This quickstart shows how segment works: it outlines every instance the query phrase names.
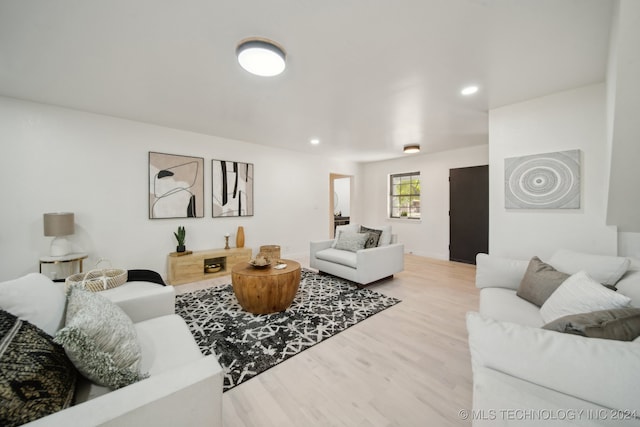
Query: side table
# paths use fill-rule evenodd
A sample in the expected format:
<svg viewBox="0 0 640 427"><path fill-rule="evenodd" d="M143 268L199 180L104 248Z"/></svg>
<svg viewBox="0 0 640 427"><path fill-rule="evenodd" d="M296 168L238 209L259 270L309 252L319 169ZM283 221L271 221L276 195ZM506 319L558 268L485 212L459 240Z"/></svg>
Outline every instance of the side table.
<svg viewBox="0 0 640 427"><path fill-rule="evenodd" d="M43 264L66 265L68 264L71 265L76 262L78 263L78 273L83 272L83 260L88 257L88 253L72 253L67 255L61 256L43 256L39 258L39 272L42 274ZM54 276L53 279L63 279L75 272L72 271L64 277L57 278L57 272L54 272Z"/></svg>
<svg viewBox="0 0 640 427"><path fill-rule="evenodd" d="M280 260L287 265L282 269L277 269L273 267L258 269L247 263L239 263L232 267L232 284L234 293L239 303L245 311L255 314L266 314L284 311L290 306L298 290L301 276L301 267L298 262L291 260Z"/></svg>

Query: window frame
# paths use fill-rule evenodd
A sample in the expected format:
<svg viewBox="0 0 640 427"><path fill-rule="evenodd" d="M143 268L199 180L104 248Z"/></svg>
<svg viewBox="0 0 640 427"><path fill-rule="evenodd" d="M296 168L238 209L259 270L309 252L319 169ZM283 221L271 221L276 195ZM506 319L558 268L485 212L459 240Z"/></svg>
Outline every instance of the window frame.
<svg viewBox="0 0 640 427"><path fill-rule="evenodd" d="M421 189L420 185L421 181L421 175L420 171L415 171L413 172L408 172L389 174L388 186L388 218L396 220L406 220L421 221L421 211L420 207L421 203ZM414 186L413 182L417 180L418 184L418 193L414 193L411 187L409 194L394 194L394 190L401 185L399 182L394 182L394 180L402 179L402 178L410 177L408 186L412 187ZM409 197L409 203L408 210L406 215L402 215L402 207L398 199L402 197ZM417 206L412 206L416 204L414 203L417 198Z"/></svg>

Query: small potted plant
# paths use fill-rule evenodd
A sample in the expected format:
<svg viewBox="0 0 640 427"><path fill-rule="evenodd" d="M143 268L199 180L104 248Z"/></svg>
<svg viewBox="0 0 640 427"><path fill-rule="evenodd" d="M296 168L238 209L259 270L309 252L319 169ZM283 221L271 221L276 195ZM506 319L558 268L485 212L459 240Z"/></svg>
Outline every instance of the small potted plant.
<svg viewBox="0 0 640 427"><path fill-rule="evenodd" d="M186 232L184 226L179 226L177 232L173 232L177 240L178 244L176 248L177 253L178 252L185 252L186 249L185 244Z"/></svg>

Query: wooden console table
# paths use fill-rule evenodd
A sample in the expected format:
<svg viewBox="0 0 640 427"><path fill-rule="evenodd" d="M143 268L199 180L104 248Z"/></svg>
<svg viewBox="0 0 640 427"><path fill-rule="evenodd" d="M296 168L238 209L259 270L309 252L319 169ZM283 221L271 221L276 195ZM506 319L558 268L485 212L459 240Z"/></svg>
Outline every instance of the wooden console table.
<svg viewBox="0 0 640 427"><path fill-rule="evenodd" d="M176 256L176 253L167 256L167 280L170 285L178 285L205 280L211 278L230 274L232 267L238 263L251 261L252 253L252 248L232 248L228 249L216 249L199 251L195 251L187 255Z"/></svg>

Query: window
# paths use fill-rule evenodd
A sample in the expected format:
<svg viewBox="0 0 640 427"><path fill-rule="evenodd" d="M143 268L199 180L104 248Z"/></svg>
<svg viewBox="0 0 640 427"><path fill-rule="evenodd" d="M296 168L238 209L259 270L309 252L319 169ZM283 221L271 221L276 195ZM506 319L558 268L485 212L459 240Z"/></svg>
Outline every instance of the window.
<svg viewBox="0 0 640 427"><path fill-rule="evenodd" d="M420 172L410 172L412 173L394 174L390 175L390 181L389 192L390 198L389 202L390 210L390 218L420 219Z"/></svg>

